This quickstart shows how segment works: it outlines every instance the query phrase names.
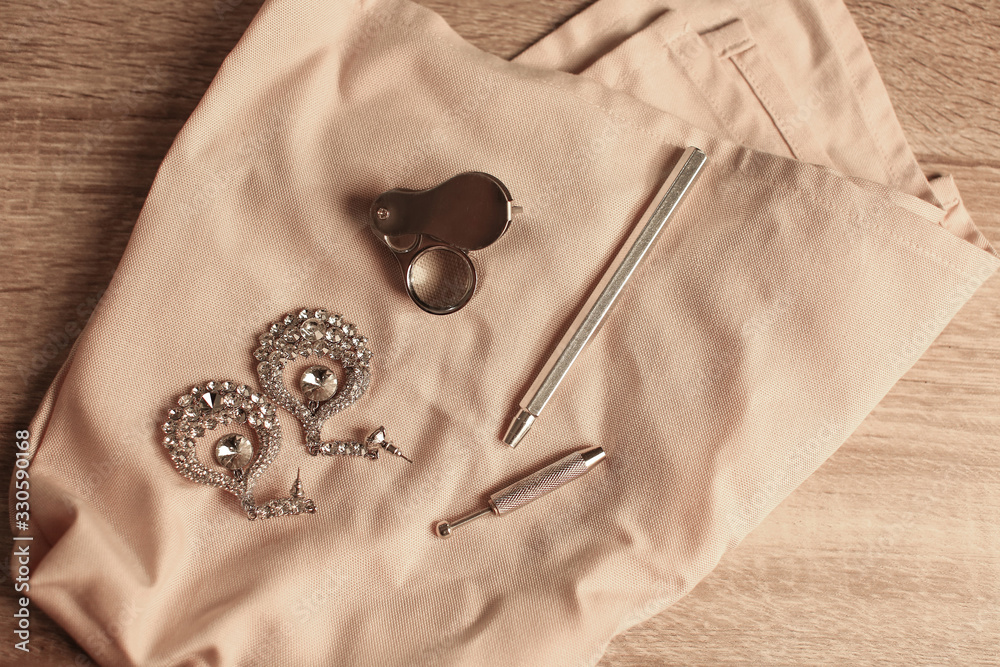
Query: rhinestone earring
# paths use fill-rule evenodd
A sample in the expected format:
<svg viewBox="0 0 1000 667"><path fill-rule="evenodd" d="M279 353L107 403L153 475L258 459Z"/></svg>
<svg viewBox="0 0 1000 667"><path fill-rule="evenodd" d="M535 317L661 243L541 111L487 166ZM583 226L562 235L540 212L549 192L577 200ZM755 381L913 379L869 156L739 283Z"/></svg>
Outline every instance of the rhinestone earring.
<svg viewBox="0 0 1000 667"><path fill-rule="evenodd" d="M380 427L370 434L364 443L355 441L322 441L321 430L325 421L357 401L370 384L372 351L367 346L368 340L358 332L355 326L337 315L322 309L303 309L296 313L287 315L270 326L267 332L261 335L254 356L258 360L257 371L263 391L279 406L287 410L299 420L305 430L307 451L311 454L355 456L377 459L381 449L408 460L387 438L384 427ZM307 358L311 356L337 363L344 369L344 383L340 386L333 368L319 363L308 366L299 378L299 387L305 397L306 403L292 395L284 384L283 373L286 364L296 358Z"/></svg>
<svg viewBox="0 0 1000 667"><path fill-rule="evenodd" d="M176 408L171 409L162 429L165 434L163 442L177 471L192 481L220 488L238 497L249 519L265 518L316 512L315 502L305 497L299 476L292 487L290 497L272 500L257 506L253 493L255 483L275 458L281 446L281 429L275 414L275 406L259 394L252 392L247 386L228 381L211 381L179 397ZM259 446L255 448L250 439L237 433L226 434L215 442L214 457L217 464L228 471L229 475L208 468L198 458L194 441L220 426L247 424L252 429Z"/></svg>

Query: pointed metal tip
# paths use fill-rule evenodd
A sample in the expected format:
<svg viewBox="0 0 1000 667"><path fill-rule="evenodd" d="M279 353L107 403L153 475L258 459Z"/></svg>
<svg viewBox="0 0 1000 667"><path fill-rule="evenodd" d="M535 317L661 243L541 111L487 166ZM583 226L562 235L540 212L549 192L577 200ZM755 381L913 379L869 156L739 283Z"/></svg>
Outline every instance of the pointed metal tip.
<svg viewBox="0 0 1000 667"><path fill-rule="evenodd" d="M390 442L384 442L381 447L391 454L401 457L411 463L412 462L400 449Z"/></svg>
<svg viewBox="0 0 1000 667"><path fill-rule="evenodd" d="M304 498L304 493L303 488L300 477L301 469L299 467L296 479L294 482L290 493L293 498Z"/></svg>
<svg viewBox="0 0 1000 667"><path fill-rule="evenodd" d="M595 446L580 452L581 457L585 465L588 469L601 462L606 458L606 452L601 446Z"/></svg>
<svg viewBox="0 0 1000 667"><path fill-rule="evenodd" d="M536 418L536 416L526 410L522 409L511 423L507 432L502 441L512 448L516 448L531 427Z"/></svg>

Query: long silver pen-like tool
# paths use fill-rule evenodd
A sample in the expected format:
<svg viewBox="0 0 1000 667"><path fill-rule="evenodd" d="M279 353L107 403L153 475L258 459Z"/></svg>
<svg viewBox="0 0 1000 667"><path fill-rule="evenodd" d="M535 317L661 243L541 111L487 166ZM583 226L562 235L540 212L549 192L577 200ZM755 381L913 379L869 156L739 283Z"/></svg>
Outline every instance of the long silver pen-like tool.
<svg viewBox="0 0 1000 667"><path fill-rule="evenodd" d="M492 495L486 507L453 522L439 522L436 527L437 534L442 537L448 537L460 526L489 513L502 515L524 506L544 495L585 474L606 457L605 452L602 447L593 447L572 453Z"/></svg>
<svg viewBox="0 0 1000 667"><path fill-rule="evenodd" d="M516 448L544 408L573 363L588 342L596 333L625 286L696 179L707 159L706 155L698 148L688 146L642 217L644 221L636 226L565 334L547 361L520 403L520 411L511 424L503 440L509 446Z"/></svg>

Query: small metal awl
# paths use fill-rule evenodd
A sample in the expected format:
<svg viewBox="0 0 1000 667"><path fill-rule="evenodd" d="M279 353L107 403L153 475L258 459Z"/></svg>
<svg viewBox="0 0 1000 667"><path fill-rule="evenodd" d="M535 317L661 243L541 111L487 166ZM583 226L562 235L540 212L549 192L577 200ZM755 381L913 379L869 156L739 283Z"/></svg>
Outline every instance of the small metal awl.
<svg viewBox="0 0 1000 667"><path fill-rule="evenodd" d="M486 507L453 522L442 521L436 525L435 532L442 537L449 537L456 528L488 513L502 515L511 512L584 475L607 456L600 446L574 452L518 481L492 495Z"/></svg>

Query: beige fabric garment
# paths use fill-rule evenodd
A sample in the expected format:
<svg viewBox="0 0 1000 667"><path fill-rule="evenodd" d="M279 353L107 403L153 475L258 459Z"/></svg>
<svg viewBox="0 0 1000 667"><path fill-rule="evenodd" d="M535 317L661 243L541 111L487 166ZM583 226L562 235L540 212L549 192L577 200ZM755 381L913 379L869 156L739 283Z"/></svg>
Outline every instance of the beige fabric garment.
<svg viewBox="0 0 1000 667"><path fill-rule="evenodd" d="M656 4L602 0L511 63L475 50L430 11L405 0L274 0L264 5L166 156L118 272L32 423L33 602L61 623L98 663L113 665L593 665L613 635L659 611L685 594L778 503L839 446L1000 262L967 215L949 178L927 184L911 155L859 35L839 2L678 3L661 18ZM248 522L232 495L181 478L164 452L158 427L180 393L212 378L256 384L253 348L270 322L303 306L330 308L358 325L375 351L372 386L354 406L327 422L326 437L357 438L381 423L415 462L308 457L296 420L282 413L283 449L256 489L259 501L286 494L298 467L318 514ZM395 262L366 229L367 205L389 187L428 187L469 168L501 177L524 210L505 237L476 256L483 283L470 305L454 316L432 317L415 308L402 290ZM521 395L683 148L692 143L711 156L706 171L524 444L512 452L498 441ZM507 518L485 518L448 542L433 536L433 523L478 507L489 491L574 449L594 443L607 448L609 460L582 480ZM856 100L831 109L826 96Z"/></svg>
<svg viewBox="0 0 1000 667"><path fill-rule="evenodd" d="M672 4L639 0L603 0L592 5L518 57L518 62L585 75L632 95L711 133L726 136L744 145L830 167L847 174L890 185L934 203L940 204L913 156L865 44L842 2L769 2L750 10L749 3L684 0ZM947 215L942 225L989 252L990 246L964 210ZM816 35L813 40L785 39L785 35ZM951 181L947 197L955 201L959 197Z"/></svg>

